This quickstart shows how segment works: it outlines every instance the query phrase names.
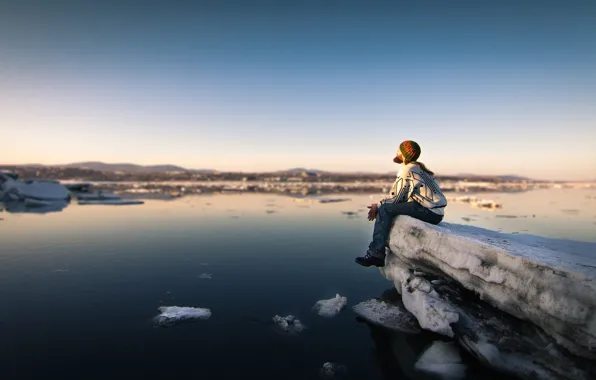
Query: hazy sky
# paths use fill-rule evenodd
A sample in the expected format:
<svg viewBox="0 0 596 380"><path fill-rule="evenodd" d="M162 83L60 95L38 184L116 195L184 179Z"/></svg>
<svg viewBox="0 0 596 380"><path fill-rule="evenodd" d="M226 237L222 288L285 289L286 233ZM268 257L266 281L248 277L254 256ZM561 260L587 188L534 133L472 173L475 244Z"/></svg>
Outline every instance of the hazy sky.
<svg viewBox="0 0 596 380"><path fill-rule="evenodd" d="M55 1L0 0L0 163L36 163L51 164L90 160L152 164L172 163L192 168L213 168L221 170L272 170L297 166L350 171L386 171L396 169L390 160L402 139L415 139L424 148L421 160L438 173L522 174L538 178L596 179L596 1L406 1L398 2L309 0L295 1Z"/></svg>

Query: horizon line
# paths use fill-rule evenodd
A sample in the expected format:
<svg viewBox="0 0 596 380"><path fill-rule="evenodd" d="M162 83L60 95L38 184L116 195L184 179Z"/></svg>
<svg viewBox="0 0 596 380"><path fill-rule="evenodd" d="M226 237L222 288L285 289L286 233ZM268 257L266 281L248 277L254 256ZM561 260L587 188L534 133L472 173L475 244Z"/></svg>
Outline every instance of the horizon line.
<svg viewBox="0 0 596 380"><path fill-rule="evenodd" d="M0 167L6 166L25 167L61 167L70 166L87 163L94 163L108 165L132 165L141 167L174 166L178 167L185 171L191 172L196 171L210 171L220 173L252 173L259 174L285 172L301 169L305 171L319 172L335 174L386 174L393 173L393 171L378 171L370 170L348 171L319 169L300 167L299 166L291 168L255 171L233 170L222 170L211 168L203 168L201 169L189 168L174 164L138 164L130 162L116 162L94 161L82 161L80 162L75 162L59 164L41 164L37 163L17 164L0 164ZM449 176L458 177L463 177L467 176L476 177L518 177L523 180L524 179L533 181L556 182L565 182L569 183L574 182L582 182L592 183L596 181L591 179L575 180L547 179L541 179L515 174L483 174L467 173L445 174L437 173L436 176L449 177ZM89 168L92 170L101 171L101 170Z"/></svg>

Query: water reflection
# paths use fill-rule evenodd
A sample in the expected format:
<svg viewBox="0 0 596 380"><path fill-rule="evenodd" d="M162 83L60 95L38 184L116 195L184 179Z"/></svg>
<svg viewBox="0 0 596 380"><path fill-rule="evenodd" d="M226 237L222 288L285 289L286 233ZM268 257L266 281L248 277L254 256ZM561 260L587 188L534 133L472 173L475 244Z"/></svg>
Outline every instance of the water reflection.
<svg viewBox="0 0 596 380"><path fill-rule="evenodd" d="M70 203L66 201L18 201L6 201L0 202L0 209L3 208L6 212L11 213L27 213L44 214L49 213L62 212Z"/></svg>

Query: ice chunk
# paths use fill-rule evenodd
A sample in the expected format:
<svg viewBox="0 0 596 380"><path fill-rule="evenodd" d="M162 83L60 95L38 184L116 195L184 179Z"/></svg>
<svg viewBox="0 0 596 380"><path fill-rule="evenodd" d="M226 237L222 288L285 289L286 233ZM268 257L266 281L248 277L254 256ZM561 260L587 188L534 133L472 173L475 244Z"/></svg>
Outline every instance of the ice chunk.
<svg viewBox="0 0 596 380"><path fill-rule="evenodd" d="M144 204L144 201L139 200L127 199L104 199L102 200L82 200L78 201L78 205L137 205Z"/></svg>
<svg viewBox="0 0 596 380"><path fill-rule="evenodd" d="M306 328L299 319L295 318L292 314L284 317L277 315L273 317L273 321L275 325L284 331L289 333L296 334L301 332Z"/></svg>
<svg viewBox="0 0 596 380"><path fill-rule="evenodd" d="M212 278L212 274L207 273L203 273L199 275L198 274L198 278L203 279L210 279Z"/></svg>
<svg viewBox="0 0 596 380"><path fill-rule="evenodd" d="M447 275L491 305L518 318L531 322L540 327L560 344L575 354L589 358L596 358L596 255L596 243L552 239L520 234L504 234L471 226L443 223L439 226L433 226L407 216L399 216L390 235L390 253L386 267L381 271L401 289L404 304L417 318L422 327L450 336L449 324L457 320L456 313L437 296L431 285L421 278L409 279L410 273L401 266L392 264L393 259L413 265L426 267Z"/></svg>
<svg viewBox="0 0 596 380"><path fill-rule="evenodd" d="M365 320L373 324L378 325L391 330L408 333L416 333L420 332L419 324L414 316L404 308L393 304L381 301L377 299L370 299L353 306L353 309L356 314Z"/></svg>
<svg viewBox="0 0 596 380"><path fill-rule="evenodd" d="M347 303L347 298L343 297L338 294L337 293L335 297L327 300L321 300L317 301L313 308L315 310L319 313L318 314L324 317L333 317L339 314L344 307Z"/></svg>
<svg viewBox="0 0 596 380"><path fill-rule="evenodd" d="M329 362L323 363L323 365L319 373L321 379L343 379L347 374L347 366L337 363Z"/></svg>
<svg viewBox="0 0 596 380"><path fill-rule="evenodd" d="M454 343L448 343L440 341L435 341L421 356L415 365L416 370L433 373L438 375L444 379L459 379L465 377L466 366L461 359L458 346Z"/></svg>
<svg viewBox="0 0 596 380"><path fill-rule="evenodd" d="M210 318L212 314L210 309L204 308L169 306L164 306L157 308L161 313L154 318L157 325L164 326L170 326L179 322L198 319L205 320Z"/></svg>
<svg viewBox="0 0 596 380"><path fill-rule="evenodd" d="M40 200L66 200L70 198L70 193L66 187L56 181L44 180L37 179L33 180L21 180L16 176L10 173L6 173L0 172L0 199L9 200L23 200L27 199Z"/></svg>

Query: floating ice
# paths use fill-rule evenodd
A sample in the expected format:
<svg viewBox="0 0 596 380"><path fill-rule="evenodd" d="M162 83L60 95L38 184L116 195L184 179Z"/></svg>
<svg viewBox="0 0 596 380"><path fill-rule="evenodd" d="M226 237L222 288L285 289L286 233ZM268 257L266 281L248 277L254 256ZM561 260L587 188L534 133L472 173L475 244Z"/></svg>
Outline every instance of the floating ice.
<svg viewBox="0 0 596 380"><path fill-rule="evenodd" d="M78 205L139 205L144 204L144 201L139 200L127 199L104 199L102 200L82 200L78 201Z"/></svg>
<svg viewBox="0 0 596 380"><path fill-rule="evenodd" d="M273 317L273 321L277 327L287 332L296 334L302 332L307 327L302 324L300 320L295 318L292 314L284 317L277 315Z"/></svg>
<svg viewBox="0 0 596 380"><path fill-rule="evenodd" d="M212 314L210 309L204 308L169 306L164 306L157 308L161 313L154 318L157 325L164 326L171 326L179 322L200 319L205 320L210 318Z"/></svg>
<svg viewBox="0 0 596 380"><path fill-rule="evenodd" d="M452 197L448 199L450 202L463 203L470 203L473 207L478 208L491 209L502 208L502 205L493 200L481 199L475 197L469 196L460 196L456 197Z"/></svg>
<svg viewBox="0 0 596 380"><path fill-rule="evenodd" d="M212 274L207 273L203 273L199 275L198 274L198 278L203 279L212 279Z"/></svg>
<svg viewBox="0 0 596 380"><path fill-rule="evenodd" d="M347 303L347 298L343 297L338 294L337 293L335 297L327 300L321 300L317 301L313 308L315 310L319 313L318 314L324 317L333 317L339 314L344 307Z"/></svg>
<svg viewBox="0 0 596 380"><path fill-rule="evenodd" d="M44 180L37 179L31 180L20 180L16 174L0 172L0 183L3 183L0 187L0 199L7 200L24 200L28 199L35 200L68 200L70 193L66 187L56 181Z"/></svg>
<svg viewBox="0 0 596 380"><path fill-rule="evenodd" d="M356 314L365 320L373 324L392 330L407 333L416 333L420 332L419 324L414 316L406 309L393 304L384 302L377 299L370 299L353 306L353 309Z"/></svg>
<svg viewBox="0 0 596 380"><path fill-rule="evenodd" d="M341 379L345 377L347 373L347 366L337 363L327 362L323 364L323 365L319 373L321 379Z"/></svg>
<svg viewBox="0 0 596 380"><path fill-rule="evenodd" d="M440 341L435 341L421 356L415 365L416 370L433 373L438 375L444 379L459 379L465 377L466 365L462 363L458 346L454 343L448 343Z"/></svg>

